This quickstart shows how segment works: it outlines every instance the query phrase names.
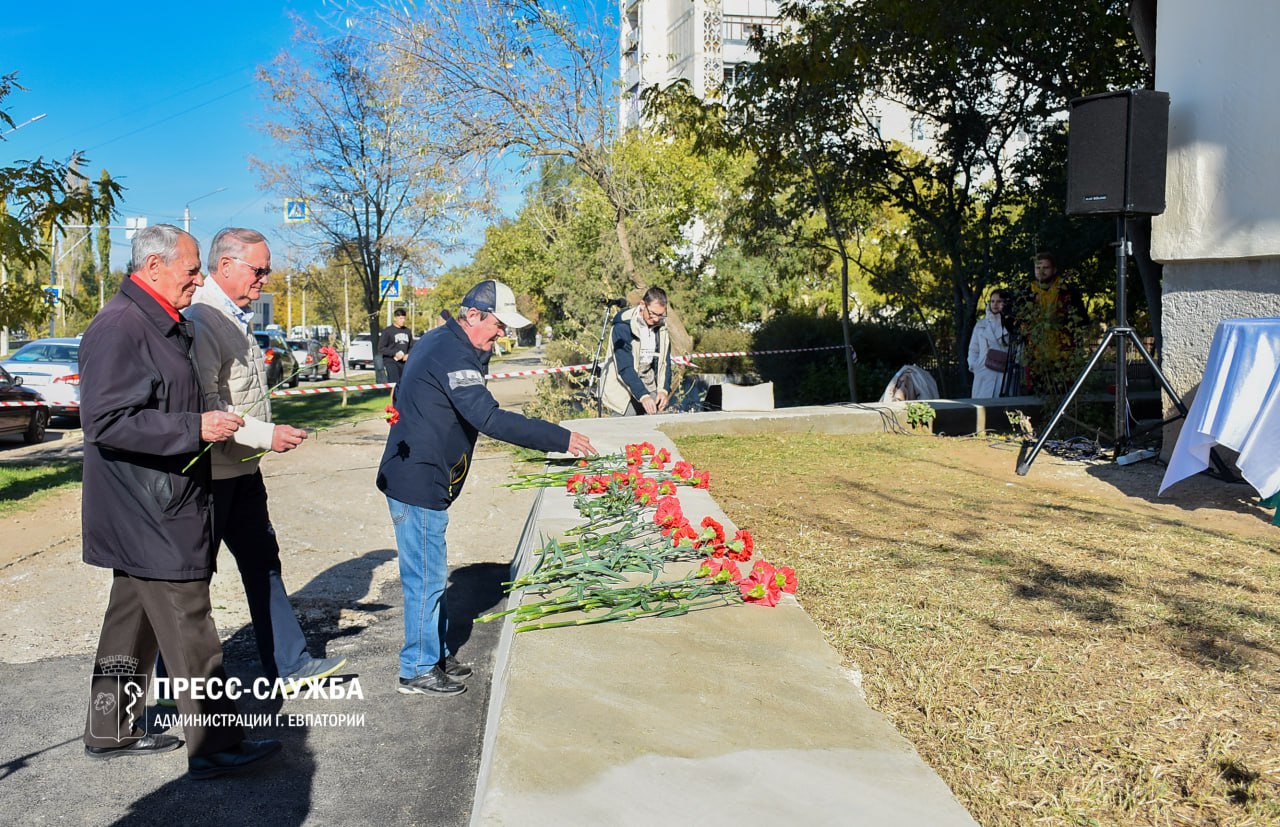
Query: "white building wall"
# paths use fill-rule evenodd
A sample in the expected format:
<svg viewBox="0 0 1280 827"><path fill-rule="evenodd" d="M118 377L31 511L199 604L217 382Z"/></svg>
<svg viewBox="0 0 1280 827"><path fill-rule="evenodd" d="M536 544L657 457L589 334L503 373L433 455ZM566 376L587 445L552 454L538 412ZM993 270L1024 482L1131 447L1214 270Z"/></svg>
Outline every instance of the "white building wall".
<svg viewBox="0 0 1280 827"><path fill-rule="evenodd" d="M772 26L779 12L777 0L620 0L620 67L622 91L619 106L619 122L625 128L640 123L639 94L644 89L655 85L664 86L680 79L688 80L696 96L707 97L724 82L725 66L754 62L756 55L745 45L745 36L753 25Z"/></svg>
<svg viewBox="0 0 1280 827"><path fill-rule="evenodd" d="M1237 0L1222 6L1208 6L1198 0L1159 0L1156 45L1156 88L1170 94L1169 148L1165 214L1153 218L1152 256L1164 264L1163 319L1165 373L1186 402L1201 380L1213 330L1220 319L1280 315L1280 156L1275 147L1280 131L1280 98L1275 81L1280 75L1280 53L1272 42L1280 29L1280 4L1273 0ZM1177 425L1166 432L1166 452L1171 448Z"/></svg>

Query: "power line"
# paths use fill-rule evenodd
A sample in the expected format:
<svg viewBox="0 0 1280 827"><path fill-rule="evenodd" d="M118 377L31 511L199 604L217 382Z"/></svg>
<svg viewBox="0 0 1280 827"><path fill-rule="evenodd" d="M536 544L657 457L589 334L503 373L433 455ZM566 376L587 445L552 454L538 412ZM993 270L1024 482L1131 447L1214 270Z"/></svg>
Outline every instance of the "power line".
<svg viewBox="0 0 1280 827"><path fill-rule="evenodd" d="M69 142L78 137L126 119L130 118L134 115L152 109L157 105L188 94L230 76L238 74L247 69L252 68L254 64L248 64L202 82L157 99L151 100L143 105L96 124L79 129L59 139L53 143L57 145Z"/></svg>
<svg viewBox="0 0 1280 827"><path fill-rule="evenodd" d="M101 148L182 116L249 88L254 84L248 83L220 95L190 107L186 109L103 142L84 150L85 154Z"/></svg>

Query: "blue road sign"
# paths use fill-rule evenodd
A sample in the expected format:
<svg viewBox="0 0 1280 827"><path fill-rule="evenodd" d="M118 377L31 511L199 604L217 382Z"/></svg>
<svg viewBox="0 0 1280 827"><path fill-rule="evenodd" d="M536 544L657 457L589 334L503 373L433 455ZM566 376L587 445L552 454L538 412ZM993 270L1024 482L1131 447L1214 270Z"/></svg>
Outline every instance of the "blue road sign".
<svg viewBox="0 0 1280 827"><path fill-rule="evenodd" d="M384 299L400 299L400 285L398 279L382 279L380 282L380 293Z"/></svg>
<svg viewBox="0 0 1280 827"><path fill-rule="evenodd" d="M44 288L44 292L49 295L51 304L56 306L60 303L62 287L58 286L48 286Z"/></svg>
<svg viewBox="0 0 1280 827"><path fill-rule="evenodd" d="M287 199L285 203L284 220L287 223L299 223L309 221L309 216L308 201L301 199Z"/></svg>

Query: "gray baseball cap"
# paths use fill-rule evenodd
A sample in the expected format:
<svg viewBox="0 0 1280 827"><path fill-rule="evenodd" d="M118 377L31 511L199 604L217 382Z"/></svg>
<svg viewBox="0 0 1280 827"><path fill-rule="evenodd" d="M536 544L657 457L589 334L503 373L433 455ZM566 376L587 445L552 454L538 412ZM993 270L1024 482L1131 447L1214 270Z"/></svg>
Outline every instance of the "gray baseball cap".
<svg viewBox="0 0 1280 827"><path fill-rule="evenodd" d="M533 323L518 312L513 291L506 285L498 281L490 279L476 284L464 297L461 306L492 313L508 328L519 329Z"/></svg>

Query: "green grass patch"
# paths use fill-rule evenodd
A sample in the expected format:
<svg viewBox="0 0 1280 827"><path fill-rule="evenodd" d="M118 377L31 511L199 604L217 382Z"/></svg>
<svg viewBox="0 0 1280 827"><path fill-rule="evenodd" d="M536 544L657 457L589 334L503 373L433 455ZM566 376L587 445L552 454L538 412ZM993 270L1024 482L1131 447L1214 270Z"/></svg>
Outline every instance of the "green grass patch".
<svg viewBox="0 0 1280 827"><path fill-rule="evenodd" d="M82 463L76 462L47 463L39 465L0 465L0 514L5 516L30 508L53 493L78 486L82 478Z"/></svg>
<svg viewBox="0 0 1280 827"><path fill-rule="evenodd" d="M272 400L272 417L274 421L309 430L326 429L342 424L382 418L386 405L390 403L390 393L384 390L349 392L346 408L342 404L342 394L336 393L283 397Z"/></svg>

